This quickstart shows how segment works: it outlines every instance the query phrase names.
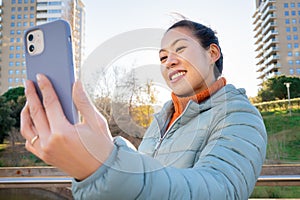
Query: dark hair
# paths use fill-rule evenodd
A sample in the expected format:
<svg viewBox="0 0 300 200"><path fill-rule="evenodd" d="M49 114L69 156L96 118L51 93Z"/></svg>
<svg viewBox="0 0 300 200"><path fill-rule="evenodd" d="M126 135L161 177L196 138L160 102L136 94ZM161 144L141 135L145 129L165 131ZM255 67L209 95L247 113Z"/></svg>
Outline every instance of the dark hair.
<svg viewBox="0 0 300 200"><path fill-rule="evenodd" d="M179 27L183 27L187 28L191 30L193 35L198 39L200 44L204 49L208 49L211 44L215 44L219 47L220 51L220 58L216 61L215 65L214 72L216 78L220 76L222 74L223 66L223 56L219 43L217 36L216 36L214 31L210 28L204 25L188 20L181 20L172 25L167 31L167 32L172 29Z"/></svg>

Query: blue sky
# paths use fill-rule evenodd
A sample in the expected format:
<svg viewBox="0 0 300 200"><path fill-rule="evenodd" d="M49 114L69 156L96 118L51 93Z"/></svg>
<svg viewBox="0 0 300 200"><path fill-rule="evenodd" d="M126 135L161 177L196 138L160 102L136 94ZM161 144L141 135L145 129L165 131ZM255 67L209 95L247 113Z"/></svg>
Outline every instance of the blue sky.
<svg viewBox="0 0 300 200"><path fill-rule="evenodd" d="M200 22L214 29L217 33L224 56L224 67L223 76L225 76L228 82L233 84L237 87L245 88L248 96L256 96L258 88L258 83L255 62L253 23L252 16L255 10L255 1L233 0L172 0L111 0L107 1L101 0L83 0L85 4L86 16L86 28L85 51L86 57L101 44L111 38L124 32L144 28L160 28L165 29L170 26L172 19L169 13L178 12L192 20Z"/></svg>

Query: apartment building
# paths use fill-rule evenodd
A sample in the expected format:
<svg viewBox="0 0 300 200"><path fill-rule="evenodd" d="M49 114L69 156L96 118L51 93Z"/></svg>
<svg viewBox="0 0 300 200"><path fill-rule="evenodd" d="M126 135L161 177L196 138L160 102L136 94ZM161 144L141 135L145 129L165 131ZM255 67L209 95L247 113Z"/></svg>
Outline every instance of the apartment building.
<svg viewBox="0 0 300 200"><path fill-rule="evenodd" d="M267 79L276 75L296 76L300 77L300 33L299 35L300 27L300 2L293 0L256 0L256 10L253 16L254 33L255 41L255 49L256 53L258 78L262 82Z"/></svg>
<svg viewBox="0 0 300 200"><path fill-rule="evenodd" d="M70 23L72 31L73 44L74 62L77 72L79 71L82 62L84 41L84 18L85 14L83 1L79 0L8 0L2 1L0 0L0 95L9 89L21 85L26 76L26 66L23 42L24 31L32 26L60 19L65 19Z"/></svg>

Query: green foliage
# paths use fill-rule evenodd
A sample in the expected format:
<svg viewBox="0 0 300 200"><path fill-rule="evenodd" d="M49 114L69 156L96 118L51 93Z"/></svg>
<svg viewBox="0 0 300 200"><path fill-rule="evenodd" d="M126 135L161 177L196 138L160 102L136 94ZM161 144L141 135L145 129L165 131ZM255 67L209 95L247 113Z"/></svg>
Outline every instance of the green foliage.
<svg viewBox="0 0 300 200"><path fill-rule="evenodd" d="M9 90L2 95L3 96L6 98L6 101L10 101L12 100L17 103L18 100L20 96L24 96L24 87L20 87L22 86L14 88L13 88Z"/></svg>
<svg viewBox="0 0 300 200"><path fill-rule="evenodd" d="M10 131L12 126L15 125L16 121L12 116L13 111L10 107L8 103L6 102L6 98L2 96L0 96L0 143L3 143L5 137L7 136L9 131Z"/></svg>
<svg viewBox="0 0 300 200"><path fill-rule="evenodd" d="M300 191L300 187L294 186L256 186L250 198L298 198L299 196Z"/></svg>
<svg viewBox="0 0 300 200"><path fill-rule="evenodd" d="M263 102L267 101L271 101L281 99L288 99L287 88L285 84L286 83L291 83L290 86L290 98L293 98L300 97L300 89L299 91L300 85L300 78L296 77L277 76L272 78L271 78L262 83L262 87L259 91L258 94L258 98Z"/></svg>
<svg viewBox="0 0 300 200"><path fill-rule="evenodd" d="M1 96L0 97L0 143L3 143L4 139L8 134L12 127L14 127L18 129L20 128L20 113L25 104L26 98L25 100L24 92L24 88L22 87L16 87L18 88L13 88L9 90Z"/></svg>

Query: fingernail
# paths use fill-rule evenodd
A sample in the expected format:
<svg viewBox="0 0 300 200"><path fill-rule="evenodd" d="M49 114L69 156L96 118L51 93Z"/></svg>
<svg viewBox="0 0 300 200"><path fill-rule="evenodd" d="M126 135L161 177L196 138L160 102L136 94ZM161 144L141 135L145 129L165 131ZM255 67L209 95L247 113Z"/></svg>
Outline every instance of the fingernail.
<svg viewBox="0 0 300 200"><path fill-rule="evenodd" d="M40 82L42 77L40 76L42 75L38 74L36 76L37 81Z"/></svg>

